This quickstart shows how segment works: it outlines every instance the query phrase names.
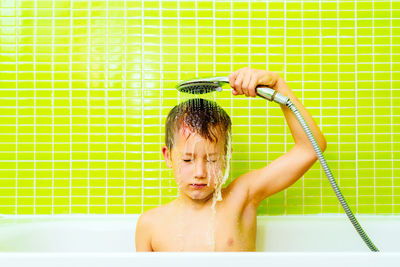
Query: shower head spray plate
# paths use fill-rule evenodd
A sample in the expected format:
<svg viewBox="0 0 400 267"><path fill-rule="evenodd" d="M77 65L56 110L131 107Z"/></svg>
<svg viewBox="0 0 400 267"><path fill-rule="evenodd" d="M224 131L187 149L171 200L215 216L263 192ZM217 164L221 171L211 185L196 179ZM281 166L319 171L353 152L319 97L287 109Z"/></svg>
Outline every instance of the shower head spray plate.
<svg viewBox="0 0 400 267"><path fill-rule="evenodd" d="M176 88L179 91L185 93L198 94L202 94L209 93L215 91L222 91L222 90L221 86L226 83L229 83L228 77L213 77L209 78L200 78L188 80L182 82L177 85Z"/></svg>

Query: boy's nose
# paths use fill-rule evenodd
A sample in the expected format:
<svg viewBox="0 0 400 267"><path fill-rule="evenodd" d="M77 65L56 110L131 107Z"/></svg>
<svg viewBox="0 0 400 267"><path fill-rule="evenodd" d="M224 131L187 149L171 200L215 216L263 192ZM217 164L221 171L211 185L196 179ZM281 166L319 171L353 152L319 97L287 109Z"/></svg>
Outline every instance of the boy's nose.
<svg viewBox="0 0 400 267"><path fill-rule="evenodd" d="M206 163L204 162L205 161L199 160L195 163L195 167L194 174L196 178L206 178L207 176L207 172Z"/></svg>

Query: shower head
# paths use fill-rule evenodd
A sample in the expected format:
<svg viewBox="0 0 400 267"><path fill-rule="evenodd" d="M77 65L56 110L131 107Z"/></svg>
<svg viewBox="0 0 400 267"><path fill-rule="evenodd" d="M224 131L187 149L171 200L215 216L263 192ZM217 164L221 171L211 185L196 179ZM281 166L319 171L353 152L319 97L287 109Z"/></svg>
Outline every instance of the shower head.
<svg viewBox="0 0 400 267"><path fill-rule="evenodd" d="M224 84L229 83L229 78L227 77L210 77L208 78L198 78L184 81L180 83L176 86L176 89L181 92L195 94L203 94L215 91L221 92L222 90L221 86Z"/></svg>
<svg viewBox="0 0 400 267"><path fill-rule="evenodd" d="M221 86L224 84L229 83L229 77L210 77L208 78L198 78L184 81L180 83L176 86L176 89L181 92L195 94L203 94L215 91L221 92L222 90ZM257 86L256 91L257 95L266 99L270 101L273 101L280 104L286 105L289 99L285 96L270 88L266 86Z"/></svg>

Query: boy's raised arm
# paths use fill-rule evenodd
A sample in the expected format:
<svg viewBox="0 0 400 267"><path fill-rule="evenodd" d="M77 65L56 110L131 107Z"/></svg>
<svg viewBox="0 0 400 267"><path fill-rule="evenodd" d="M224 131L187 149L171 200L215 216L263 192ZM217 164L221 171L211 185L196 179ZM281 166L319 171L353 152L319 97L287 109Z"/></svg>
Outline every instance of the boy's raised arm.
<svg viewBox="0 0 400 267"><path fill-rule="evenodd" d="M234 186L239 186L246 189L248 203L257 207L263 199L278 192L287 188L299 179L317 160L317 156L303 129L292 112L287 106L280 105L292 134L295 144L290 151L275 160L265 167L245 174L237 178ZM306 121L322 151L326 150L326 141L321 131L309 113L293 93L287 84L278 74L269 71L244 68L235 72L230 75L230 84L233 89L233 95L245 94L247 96L256 96L255 88L259 85L266 85L271 88L288 97L297 108Z"/></svg>

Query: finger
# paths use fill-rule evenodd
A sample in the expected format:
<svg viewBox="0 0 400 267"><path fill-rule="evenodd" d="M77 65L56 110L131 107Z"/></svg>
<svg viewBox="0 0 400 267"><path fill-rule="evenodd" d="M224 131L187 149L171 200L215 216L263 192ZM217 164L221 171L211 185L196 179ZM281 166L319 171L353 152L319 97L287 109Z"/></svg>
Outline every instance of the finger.
<svg viewBox="0 0 400 267"><path fill-rule="evenodd" d="M251 74L253 73L249 70L247 70L242 85L242 89L246 96L250 96L250 88L249 86L252 79L254 75Z"/></svg>
<svg viewBox="0 0 400 267"><path fill-rule="evenodd" d="M238 96L238 92L234 89L232 89L232 94L236 96L237 94Z"/></svg>
<svg viewBox="0 0 400 267"><path fill-rule="evenodd" d="M248 86L249 90L249 92L250 96L255 97L257 97L255 96L257 95L256 88L258 84L257 85L257 80L258 80L256 76L254 76L256 75L252 76L251 80Z"/></svg>
<svg viewBox="0 0 400 267"><path fill-rule="evenodd" d="M234 84L234 88L238 93L239 94L243 94L242 84L243 84L244 73L243 69L240 69L237 75L237 77Z"/></svg>
<svg viewBox="0 0 400 267"><path fill-rule="evenodd" d="M228 78L229 78L229 83L231 88L234 88L234 84L237 77L237 71L236 71L232 73L231 73Z"/></svg>

